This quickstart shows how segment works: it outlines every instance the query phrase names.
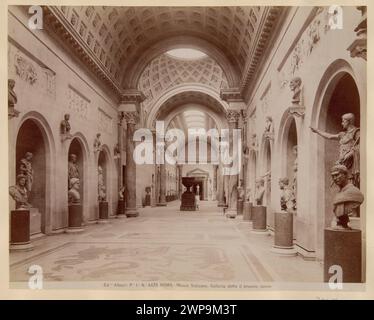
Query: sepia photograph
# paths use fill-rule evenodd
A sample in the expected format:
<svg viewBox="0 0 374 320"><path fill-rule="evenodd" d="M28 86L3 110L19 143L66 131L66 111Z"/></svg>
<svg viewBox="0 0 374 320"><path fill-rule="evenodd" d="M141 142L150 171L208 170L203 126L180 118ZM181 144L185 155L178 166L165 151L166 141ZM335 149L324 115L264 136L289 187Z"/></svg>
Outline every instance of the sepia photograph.
<svg viewBox="0 0 374 320"><path fill-rule="evenodd" d="M9 240L3 247L8 257L9 289L62 289L173 292L184 290L208 294L217 290L230 293L261 291L326 291L364 292L367 284L367 200L367 121L367 6L327 5L321 6L229 4L181 6L126 4L104 6L77 0L74 6L56 2L50 5L12 4L7 5L6 60L2 60L8 81L7 158L2 159L8 172L8 185L3 188L8 200Z"/></svg>

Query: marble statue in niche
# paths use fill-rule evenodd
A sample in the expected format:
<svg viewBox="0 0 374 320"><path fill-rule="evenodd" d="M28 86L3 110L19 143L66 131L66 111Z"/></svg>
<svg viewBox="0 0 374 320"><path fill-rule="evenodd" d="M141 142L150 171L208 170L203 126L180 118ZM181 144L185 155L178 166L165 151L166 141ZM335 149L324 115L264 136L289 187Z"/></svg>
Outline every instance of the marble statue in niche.
<svg viewBox="0 0 374 320"><path fill-rule="evenodd" d="M101 201L106 201L106 189L105 185L104 180L103 170L101 166L98 166L98 200Z"/></svg>
<svg viewBox="0 0 374 320"><path fill-rule="evenodd" d="M272 140L274 137L274 131L273 120L271 116L266 116L265 123L265 127L264 134L265 138Z"/></svg>
<svg viewBox="0 0 374 320"><path fill-rule="evenodd" d="M302 81L300 77L295 77L291 79L290 84L290 88L293 93L292 99L291 101L292 105L300 106L302 101L302 89L301 84L302 86Z"/></svg>
<svg viewBox="0 0 374 320"><path fill-rule="evenodd" d="M342 116L342 126L344 131L342 131L336 134L331 134L312 127L309 127L313 132L326 139L333 140L339 140L339 154L337 159L336 164L343 165L348 169L349 178L355 186L359 188L360 182L360 137L360 128L354 126L355 119L355 115L351 113L347 113Z"/></svg>
<svg viewBox="0 0 374 320"><path fill-rule="evenodd" d="M10 195L16 203L16 209L29 208L32 206L28 203L28 191L26 185L27 181L27 177L23 174L19 174L18 176L17 174L17 182L15 186L11 186L9 189L9 193Z"/></svg>
<svg viewBox="0 0 374 320"><path fill-rule="evenodd" d="M333 180L334 184L338 186L339 190L334 197L333 202L333 209L336 219L336 226L333 226L333 228L338 229L351 229L348 224L350 220L349 219L350 216L357 216L359 206L363 203L364 199L362 192L349 181L349 173L347 168L343 165L335 165L331 170L331 176Z"/></svg>
<svg viewBox="0 0 374 320"><path fill-rule="evenodd" d="M288 212L292 212L295 210L294 205L295 201L294 200L294 195L292 189L289 185L289 179L287 178L280 178L279 181L279 185L281 192L280 202L281 210L284 211Z"/></svg>
<svg viewBox="0 0 374 320"><path fill-rule="evenodd" d="M31 193L32 188L34 172L32 167L32 163L31 161L33 157L33 154L30 152L26 152L25 156L20 161L19 173L24 175L26 178L26 187L29 193L30 191Z"/></svg>
<svg viewBox="0 0 374 320"><path fill-rule="evenodd" d="M19 111L15 109L15 104L16 106L18 100L17 97L17 96L14 90L15 84L15 80L13 79L8 79L8 115L10 118L14 117L18 117L18 116L20 112Z"/></svg>
<svg viewBox="0 0 374 320"><path fill-rule="evenodd" d="M67 139L71 139L72 137L72 135L70 133L71 128L69 120L70 120L70 114L65 114L64 116L64 120L61 121L60 127L60 131L62 138L63 141Z"/></svg>
<svg viewBox="0 0 374 320"><path fill-rule="evenodd" d="M264 184L264 179L262 178L258 178L260 179L256 179L256 184L255 199L256 205L263 205L263 199L265 191Z"/></svg>
<svg viewBox="0 0 374 320"><path fill-rule="evenodd" d="M94 145L94 152L96 153L101 151L102 149L101 139L99 138L101 138L101 134L99 133L97 133L94 142L93 147Z"/></svg>
<svg viewBox="0 0 374 320"><path fill-rule="evenodd" d="M119 196L119 200L122 200L122 202L125 198L125 188L126 187L122 186L119 191L118 196Z"/></svg>
<svg viewBox="0 0 374 320"><path fill-rule="evenodd" d="M77 162L77 157L75 154L71 154L69 155L68 170L68 178L69 182L72 178L80 178L79 170Z"/></svg>
<svg viewBox="0 0 374 320"><path fill-rule="evenodd" d="M114 148L114 159L119 159L120 157L120 152L121 154L119 144L117 143Z"/></svg>
<svg viewBox="0 0 374 320"><path fill-rule="evenodd" d="M80 186L80 182L79 178L71 178L69 181L68 201L69 204L80 204L80 191L79 193Z"/></svg>

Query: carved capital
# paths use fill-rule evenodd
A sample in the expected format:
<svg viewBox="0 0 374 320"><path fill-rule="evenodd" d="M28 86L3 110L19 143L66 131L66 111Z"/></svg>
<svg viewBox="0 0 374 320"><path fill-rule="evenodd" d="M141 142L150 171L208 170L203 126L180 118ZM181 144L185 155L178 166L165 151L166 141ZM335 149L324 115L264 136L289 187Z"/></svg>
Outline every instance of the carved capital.
<svg viewBox="0 0 374 320"><path fill-rule="evenodd" d="M124 118L124 112L120 111L118 114L118 125L121 126L122 126Z"/></svg>
<svg viewBox="0 0 374 320"><path fill-rule="evenodd" d="M138 120L139 120L139 116L137 112L135 111L131 111L133 112L123 112L124 116L124 120L125 119L127 124L133 124L133 125L137 124Z"/></svg>
<svg viewBox="0 0 374 320"><path fill-rule="evenodd" d="M226 113L226 117L229 123L237 123L239 121L240 117L240 111L234 110L228 110Z"/></svg>

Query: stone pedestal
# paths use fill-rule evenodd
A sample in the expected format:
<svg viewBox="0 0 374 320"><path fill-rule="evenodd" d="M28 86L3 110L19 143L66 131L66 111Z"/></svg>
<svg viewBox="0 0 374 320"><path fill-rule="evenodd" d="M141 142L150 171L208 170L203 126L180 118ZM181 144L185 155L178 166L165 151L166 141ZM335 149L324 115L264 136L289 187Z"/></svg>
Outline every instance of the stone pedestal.
<svg viewBox="0 0 374 320"><path fill-rule="evenodd" d="M342 283L358 283L362 282L362 249L361 230L351 229L353 230L338 230L330 228L326 228L324 234L324 282L328 282L329 280L336 272L329 273L330 267L336 266L340 266L342 269Z"/></svg>
<svg viewBox="0 0 374 320"><path fill-rule="evenodd" d="M292 256L296 255L296 251L293 245L293 213L285 212L275 212L274 217L275 217L274 240L274 245L271 251L279 254Z"/></svg>
<svg viewBox="0 0 374 320"><path fill-rule="evenodd" d="M99 219L98 223L108 223L109 216L108 207L108 202L106 201L100 201L99 204Z"/></svg>
<svg viewBox="0 0 374 320"><path fill-rule="evenodd" d="M183 193L181 199L181 203L180 210L183 211L196 211L196 203L195 194L187 191Z"/></svg>
<svg viewBox="0 0 374 320"><path fill-rule="evenodd" d="M120 200L118 201L117 214L117 218L126 218L125 211L125 202L124 200Z"/></svg>
<svg viewBox="0 0 374 320"><path fill-rule="evenodd" d="M244 202L243 207L243 220L248 221L252 220L252 203L248 202Z"/></svg>
<svg viewBox="0 0 374 320"><path fill-rule="evenodd" d="M83 217L82 216L82 212L83 212L81 204L70 204L68 207L68 229L65 231L68 233L72 233L81 232L83 231L82 224Z"/></svg>
<svg viewBox="0 0 374 320"><path fill-rule="evenodd" d="M242 215L243 213L243 209L244 201L242 200L237 200L237 213L238 215Z"/></svg>
<svg viewBox="0 0 374 320"><path fill-rule="evenodd" d="M266 207L264 206L253 206L252 209L252 217L253 221L252 228L253 228L252 232L257 233L267 233L266 220Z"/></svg>
<svg viewBox="0 0 374 320"><path fill-rule="evenodd" d="M146 194L145 197L145 201L144 206L151 206L151 196L150 194Z"/></svg>
<svg viewBox="0 0 374 320"><path fill-rule="evenodd" d="M11 210L10 223L10 251L17 251L21 250L25 251L32 250L33 246L30 242L30 210L26 209Z"/></svg>

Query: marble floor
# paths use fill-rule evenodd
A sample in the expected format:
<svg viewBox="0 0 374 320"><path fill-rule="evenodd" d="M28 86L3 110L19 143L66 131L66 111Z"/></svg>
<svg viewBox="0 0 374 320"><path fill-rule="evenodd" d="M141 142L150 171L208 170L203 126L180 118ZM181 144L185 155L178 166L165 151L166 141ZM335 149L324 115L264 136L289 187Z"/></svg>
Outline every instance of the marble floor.
<svg viewBox="0 0 374 320"><path fill-rule="evenodd" d="M220 207L218 209L215 202L204 201L200 202L200 211L193 212L179 211L179 201L169 202L167 207L141 208L139 217L124 219L110 219L108 224L87 224L83 233L77 234L59 234L43 237L33 241L34 251L10 253L10 280L15 283L28 281L30 276L28 269L32 264L42 266L44 281L58 282L91 281L150 281L228 283L270 283L281 282L310 283L323 282L323 270L320 262L304 260L300 257L283 257L270 252L273 242L273 236L250 233L250 222L243 220L241 215L234 219L225 218Z"/></svg>

